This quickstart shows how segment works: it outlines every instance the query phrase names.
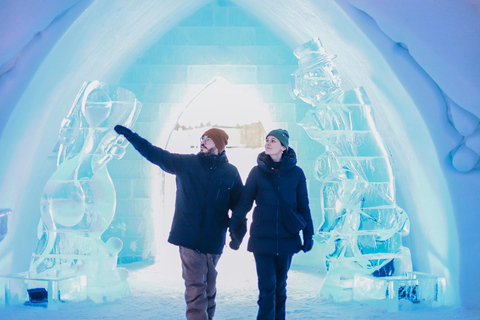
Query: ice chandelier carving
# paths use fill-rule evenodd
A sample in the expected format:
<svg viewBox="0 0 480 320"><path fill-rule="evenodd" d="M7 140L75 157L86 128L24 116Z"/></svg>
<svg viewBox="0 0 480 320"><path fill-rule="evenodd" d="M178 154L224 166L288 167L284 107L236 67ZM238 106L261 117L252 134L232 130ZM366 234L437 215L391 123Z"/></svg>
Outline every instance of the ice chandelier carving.
<svg viewBox="0 0 480 320"><path fill-rule="evenodd" d="M97 302L114 299L129 294L130 290L126 280L127 270L117 267L117 256L122 247L122 241L114 236L104 243L100 238L111 222L115 213L116 199L115 189L106 165L110 160L123 158L128 141L116 134L113 128L117 123L132 128L141 109L141 104L135 98L134 94L124 89L96 81L84 83L67 117L63 120L60 130L57 169L46 183L41 200L41 220L39 225L37 249L33 253L29 272L31 276L54 278L69 277L86 274L87 282L87 296Z"/></svg>
<svg viewBox="0 0 480 320"><path fill-rule="evenodd" d="M341 80L332 60L335 56L326 54L319 39L314 39L295 49L294 53L299 60L299 68L294 74L295 78L294 95L313 106L301 122L308 135L324 147L323 153L316 160L314 173L317 179L323 183L321 198L323 220L318 231L319 239L325 254L327 273L321 292L325 296L330 296L336 301L351 300L354 283L354 275L391 276L413 271L409 249L402 246L402 237L408 234L410 225L407 213L396 204L394 179L389 156L375 127L371 113L370 101L362 87L344 93L340 87Z"/></svg>

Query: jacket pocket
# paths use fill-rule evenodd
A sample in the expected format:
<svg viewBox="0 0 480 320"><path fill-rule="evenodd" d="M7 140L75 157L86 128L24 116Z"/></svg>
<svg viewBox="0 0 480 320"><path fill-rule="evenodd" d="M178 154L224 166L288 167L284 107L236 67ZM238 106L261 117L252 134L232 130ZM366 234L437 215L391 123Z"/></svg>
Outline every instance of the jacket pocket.
<svg viewBox="0 0 480 320"><path fill-rule="evenodd" d="M231 188L229 184L228 185L228 181L220 180L218 184L214 199L213 199L215 203L214 206L221 210L228 210L229 208L230 194Z"/></svg>

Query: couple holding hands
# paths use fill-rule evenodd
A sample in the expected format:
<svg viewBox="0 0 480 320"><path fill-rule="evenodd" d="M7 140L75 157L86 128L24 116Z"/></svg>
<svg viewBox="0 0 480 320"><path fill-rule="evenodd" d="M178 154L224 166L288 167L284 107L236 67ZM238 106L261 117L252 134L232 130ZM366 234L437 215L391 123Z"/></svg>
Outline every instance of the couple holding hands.
<svg viewBox="0 0 480 320"><path fill-rule="evenodd" d="M257 319L285 319L285 312L287 275L294 254L302 250L306 252L313 248L313 226L309 206L306 180L303 170L296 165L297 159L294 150L289 147L289 133L282 129L273 130L266 135L265 150L257 156L257 165L250 171L244 187L236 167L228 162L224 148L228 143L228 135L224 130L213 128L206 131L200 139L200 152L196 154L174 154L155 146L126 127L117 125L114 131L124 136L142 156L168 173L176 175L177 188L175 210L168 242L178 246L182 263L182 275L185 282L186 319L196 320L213 319L215 311L216 281L217 272L215 269L223 250L227 228L231 237L230 246L234 251L238 249L247 231L247 221L246 216L255 202L247 250L253 253L256 265L259 293ZM232 210L231 219L228 213Z"/></svg>

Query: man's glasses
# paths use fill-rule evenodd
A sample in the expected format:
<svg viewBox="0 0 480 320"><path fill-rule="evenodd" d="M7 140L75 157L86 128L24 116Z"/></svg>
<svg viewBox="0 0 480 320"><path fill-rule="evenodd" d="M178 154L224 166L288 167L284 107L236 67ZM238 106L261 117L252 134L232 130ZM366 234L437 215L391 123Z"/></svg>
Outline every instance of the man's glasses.
<svg viewBox="0 0 480 320"><path fill-rule="evenodd" d="M204 136L200 138L200 142L208 143L212 142L212 140L206 136Z"/></svg>

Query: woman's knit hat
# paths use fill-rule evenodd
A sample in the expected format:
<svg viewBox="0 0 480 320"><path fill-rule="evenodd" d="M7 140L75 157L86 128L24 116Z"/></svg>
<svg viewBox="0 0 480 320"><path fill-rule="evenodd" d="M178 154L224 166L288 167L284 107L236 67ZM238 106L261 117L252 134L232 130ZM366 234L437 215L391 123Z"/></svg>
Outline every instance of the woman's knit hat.
<svg viewBox="0 0 480 320"><path fill-rule="evenodd" d="M216 128L213 128L208 130L201 136L207 136L211 139L212 139L215 145L218 150L218 154L221 154L225 149L225 147L228 143L229 136L228 135L224 130Z"/></svg>
<svg viewBox="0 0 480 320"><path fill-rule="evenodd" d="M271 131L267 134L267 138L269 136L273 136L277 138L282 144L284 146L288 149L289 141L289 134L286 130L282 129L276 129Z"/></svg>

